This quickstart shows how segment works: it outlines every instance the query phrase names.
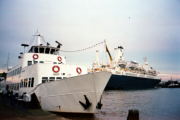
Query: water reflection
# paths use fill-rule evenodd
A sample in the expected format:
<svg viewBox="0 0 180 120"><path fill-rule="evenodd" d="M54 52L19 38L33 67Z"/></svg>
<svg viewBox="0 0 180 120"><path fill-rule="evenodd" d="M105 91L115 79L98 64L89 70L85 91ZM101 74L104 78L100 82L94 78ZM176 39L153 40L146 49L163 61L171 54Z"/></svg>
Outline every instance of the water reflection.
<svg viewBox="0 0 180 120"><path fill-rule="evenodd" d="M128 110L133 109L138 109L140 114L139 115L141 120L157 120L161 119L168 120L176 120L180 119L180 89L178 88L173 89L163 88L155 88L157 89L139 90L105 90L102 96L102 103L103 105L101 110L96 110L94 114L68 114L56 113L57 115L57 119L63 118L63 120L110 120L108 119L115 120L126 120L128 115Z"/></svg>

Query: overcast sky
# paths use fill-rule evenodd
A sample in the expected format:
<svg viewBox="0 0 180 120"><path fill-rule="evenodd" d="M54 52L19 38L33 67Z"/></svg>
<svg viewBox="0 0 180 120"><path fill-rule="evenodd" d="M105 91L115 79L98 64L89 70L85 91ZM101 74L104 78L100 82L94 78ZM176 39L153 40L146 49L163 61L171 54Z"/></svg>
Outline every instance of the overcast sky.
<svg viewBox="0 0 180 120"><path fill-rule="evenodd" d="M54 41L58 40L63 45L61 49L64 50L77 50L86 48L103 41L105 38L112 56L114 59L114 47L123 46L125 50L125 60L129 61L133 61L135 60L140 63L144 63L143 57L147 57L147 62L161 74L159 75L163 80L167 80L171 77L174 79L180 79L180 6L180 0L99 0L33 0L0 0L0 67L7 62L8 51L10 55L9 65L13 66L17 65L19 53L25 50L21 46L22 43L29 44L32 36L35 34L38 28L40 33L51 46L58 46ZM61 52L60 54L66 57L68 64L77 64L87 66L89 69L96 58L96 50L99 50L99 55L100 61L107 59L103 53L103 45L99 45L94 48L82 52L72 53L67 53Z"/></svg>

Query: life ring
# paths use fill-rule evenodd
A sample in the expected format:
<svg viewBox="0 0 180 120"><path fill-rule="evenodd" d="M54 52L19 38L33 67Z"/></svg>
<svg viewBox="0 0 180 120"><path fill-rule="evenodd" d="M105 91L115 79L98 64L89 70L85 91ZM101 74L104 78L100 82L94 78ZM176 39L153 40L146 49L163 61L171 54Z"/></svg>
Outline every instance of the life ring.
<svg viewBox="0 0 180 120"><path fill-rule="evenodd" d="M52 67L52 71L56 73L60 71L60 67L56 65ZM54 69L57 68L57 70Z"/></svg>
<svg viewBox="0 0 180 120"><path fill-rule="evenodd" d="M8 83L6 86L6 90L8 91L9 87Z"/></svg>
<svg viewBox="0 0 180 120"><path fill-rule="evenodd" d="M77 67L76 70L77 73L80 74L81 74L82 71L80 67Z"/></svg>
<svg viewBox="0 0 180 120"><path fill-rule="evenodd" d="M60 56L59 56L57 57L58 61L60 61L61 63L62 59Z"/></svg>
<svg viewBox="0 0 180 120"><path fill-rule="evenodd" d="M34 54L33 57L33 59L38 59L39 58L38 54Z"/></svg>

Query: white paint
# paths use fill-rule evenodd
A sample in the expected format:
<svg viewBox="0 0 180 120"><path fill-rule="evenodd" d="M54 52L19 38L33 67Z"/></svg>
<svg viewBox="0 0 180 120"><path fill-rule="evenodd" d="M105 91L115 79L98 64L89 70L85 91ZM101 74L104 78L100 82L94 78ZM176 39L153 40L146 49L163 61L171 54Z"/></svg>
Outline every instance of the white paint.
<svg viewBox="0 0 180 120"><path fill-rule="evenodd" d="M41 108L45 110L51 111L62 112L85 113L93 113L97 104L99 101L103 91L111 75L111 72L103 72L87 74L87 67L79 65L72 65L66 64L65 57L63 56L59 56L63 59L60 61L58 61L59 54L55 54L37 53L33 51L23 54L23 57L19 59L18 65L11 69L7 73L7 77L6 82L1 82L1 89L3 92L3 94L8 93L5 89L8 84L11 92L12 90L15 95L17 92L20 97L25 91L28 94L24 96L24 101L31 101L30 96L34 91L38 99L41 104ZM80 101L85 102L84 94L86 95L92 104L86 111L79 102ZM19 85L20 86L21 80L26 80L27 78L27 87L16 87L11 88L12 85ZM34 83L33 87L29 86L29 78L34 78ZM53 70L54 65L60 67L60 71L56 73ZM39 48L43 47L58 50L60 50L54 47L44 46L34 46ZM42 83L42 77L48 77L48 83ZM21 71L14 75L10 75L10 73L16 73L21 66ZM77 68L81 68L81 73L77 73ZM51 77L55 77L55 81L49 81ZM39 57L36 59L32 58L35 54ZM28 66L28 61L32 61L32 64ZM57 77L61 77L62 79L58 80ZM62 106L60 111L58 106ZM24 81L22 85L26 84ZM34 63L36 61L39 63Z"/></svg>

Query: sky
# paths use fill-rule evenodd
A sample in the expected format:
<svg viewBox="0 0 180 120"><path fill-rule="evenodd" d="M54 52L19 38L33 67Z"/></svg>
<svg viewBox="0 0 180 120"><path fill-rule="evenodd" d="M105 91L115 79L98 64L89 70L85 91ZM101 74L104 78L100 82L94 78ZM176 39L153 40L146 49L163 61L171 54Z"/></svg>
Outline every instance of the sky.
<svg viewBox="0 0 180 120"><path fill-rule="evenodd" d="M143 57L147 57L147 62L159 72L160 72L159 76L165 81L171 78L175 80L180 78L180 20L180 0L99 0L75 0L77 1L69 0L1 0L0 3L0 68L2 72L2 66L7 63L8 52L9 54L9 66L17 66L19 53L25 51L21 44L29 44L32 37L38 29L40 33L51 46L58 46L55 42L56 40L63 44L61 50L73 51L86 48L105 40L112 56L114 59L114 48L120 46L124 46L124 55L126 61L136 61L144 65ZM99 59L103 62L110 59L104 53L104 45L99 45L95 47L81 52L60 52L60 55L65 56L67 64L74 64L86 66L91 69L93 63L96 59L96 50L99 50Z"/></svg>

